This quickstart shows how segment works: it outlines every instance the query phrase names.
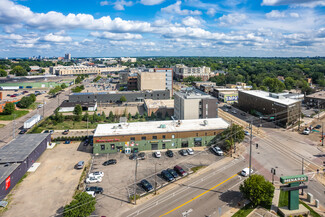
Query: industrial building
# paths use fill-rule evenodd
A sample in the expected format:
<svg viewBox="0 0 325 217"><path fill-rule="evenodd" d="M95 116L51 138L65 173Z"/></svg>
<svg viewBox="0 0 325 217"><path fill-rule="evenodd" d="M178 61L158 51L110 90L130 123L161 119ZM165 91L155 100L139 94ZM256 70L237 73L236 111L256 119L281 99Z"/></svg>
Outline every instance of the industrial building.
<svg viewBox="0 0 325 217"><path fill-rule="evenodd" d="M174 100L159 100L145 99L144 102L144 107L149 117L153 114L157 115L155 116L159 116L160 113L162 115L160 116L164 118L167 117L165 116L170 117L174 115Z"/></svg>
<svg viewBox="0 0 325 217"><path fill-rule="evenodd" d="M304 101L307 106L319 109L324 109L325 107L325 91L321 91L305 96L305 97Z"/></svg>
<svg viewBox="0 0 325 217"><path fill-rule="evenodd" d="M47 134L43 133L44 134L30 134L20 135L15 139L5 146L0 149L0 200L4 198L14 187L28 170L36 161L46 149L49 144L52 136L48 133Z"/></svg>
<svg viewBox="0 0 325 217"><path fill-rule="evenodd" d="M89 92L85 93L74 93L69 95L69 102L76 102L78 103L85 102L110 103L118 103L123 95L126 98L127 102L141 102L145 99L151 99L155 100L170 99L170 91L168 90L157 90L155 91L136 91L132 92L132 91L110 92L99 92L93 93Z"/></svg>
<svg viewBox="0 0 325 217"><path fill-rule="evenodd" d="M240 90L238 93L238 105L243 111L248 112L258 112L264 116L265 115L271 116L275 123L280 126L285 127L295 123L298 120L301 113L301 101L284 97L283 94L279 94L267 92L259 90Z"/></svg>
<svg viewBox="0 0 325 217"><path fill-rule="evenodd" d="M174 96L174 115L176 119L183 120L190 119L213 118L218 118L218 100L214 97L207 94L194 88L187 88L184 90L179 91L181 92L176 92Z"/></svg>
<svg viewBox="0 0 325 217"><path fill-rule="evenodd" d="M220 118L213 118L215 119L202 120L198 119L194 120L170 121L161 121L141 122L125 123L103 124L98 125L95 131L93 139L93 154L102 154L120 152L128 153L149 150L155 150L172 149L205 146L210 145L214 142L214 138L220 133L224 131L229 125L227 122Z"/></svg>
<svg viewBox="0 0 325 217"><path fill-rule="evenodd" d="M62 102L62 103L59 107L59 112L73 112L75 107L75 106L79 104L82 108L83 111L96 111L97 107L97 102L70 102L66 100Z"/></svg>

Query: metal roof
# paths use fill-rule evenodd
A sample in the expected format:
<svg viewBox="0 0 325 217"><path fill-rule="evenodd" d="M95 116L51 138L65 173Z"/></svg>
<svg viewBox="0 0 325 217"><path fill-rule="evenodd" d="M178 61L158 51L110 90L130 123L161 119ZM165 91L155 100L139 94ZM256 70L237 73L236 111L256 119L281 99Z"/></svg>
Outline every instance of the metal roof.
<svg viewBox="0 0 325 217"><path fill-rule="evenodd" d="M46 137L48 137L49 133L44 133L40 134L28 134L20 135L14 140L13 140L8 144L0 149L0 164L10 163L17 162L21 162L25 160L36 148Z"/></svg>

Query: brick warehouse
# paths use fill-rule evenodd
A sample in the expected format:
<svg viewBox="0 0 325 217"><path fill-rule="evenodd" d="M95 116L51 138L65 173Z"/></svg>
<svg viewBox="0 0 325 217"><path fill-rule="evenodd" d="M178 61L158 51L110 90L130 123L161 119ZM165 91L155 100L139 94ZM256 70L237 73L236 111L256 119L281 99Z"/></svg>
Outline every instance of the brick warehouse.
<svg viewBox="0 0 325 217"><path fill-rule="evenodd" d="M13 140L8 144L0 149L0 200L4 198L14 187L24 175L28 170L36 161L46 149L51 139L50 134L30 134L20 135L14 140Z"/></svg>
<svg viewBox="0 0 325 217"><path fill-rule="evenodd" d="M101 124L98 125L95 131L93 141L93 153L96 154L112 153L124 151L126 153L148 150L155 150L172 149L192 147L206 146L211 144L216 135L224 131L229 125L226 121L220 118L206 119L202 119L175 121L162 121L140 122L129 123Z"/></svg>

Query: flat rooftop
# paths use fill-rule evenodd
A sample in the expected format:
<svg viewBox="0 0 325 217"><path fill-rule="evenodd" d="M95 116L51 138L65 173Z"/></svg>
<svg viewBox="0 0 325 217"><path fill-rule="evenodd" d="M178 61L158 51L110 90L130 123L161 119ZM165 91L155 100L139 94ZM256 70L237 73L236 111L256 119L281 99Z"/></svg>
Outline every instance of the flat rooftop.
<svg viewBox="0 0 325 217"><path fill-rule="evenodd" d="M174 102L173 98L172 100L157 100L149 99L145 99L144 102L148 108L163 108L161 107L168 108L174 108Z"/></svg>
<svg viewBox="0 0 325 217"><path fill-rule="evenodd" d="M325 99L325 91L319 91L321 92L317 92L306 96L307 97L309 97L321 99Z"/></svg>
<svg viewBox="0 0 325 217"><path fill-rule="evenodd" d="M0 150L0 164L10 163L17 162L21 162L25 160L35 149L49 134L50 133L44 133L40 134L28 134L20 135L5 146L3 146Z"/></svg>
<svg viewBox="0 0 325 217"><path fill-rule="evenodd" d="M177 121L162 121L140 122L127 123L123 124L122 123L106 124L98 124L93 137L107 136L128 135L150 134L157 133L185 132L188 131L195 131L214 130L225 129L230 125L226 121L221 118L213 118L211 119L201 119L185 120L181 120L181 124L177 126ZM207 125L204 124L204 121L207 121Z"/></svg>
<svg viewBox="0 0 325 217"><path fill-rule="evenodd" d="M97 102L69 102L68 100L64 100L66 101L63 101L61 105L58 107L74 107L78 104L82 106L83 107L92 107L96 106Z"/></svg>
<svg viewBox="0 0 325 217"><path fill-rule="evenodd" d="M174 92L180 97L186 99L214 99L216 98L212 96L201 91L197 89L191 88L187 88L184 90L182 90L178 92Z"/></svg>
<svg viewBox="0 0 325 217"><path fill-rule="evenodd" d="M278 94L272 93L264 91L258 90L241 90L238 92L242 92L251 95L268 100L281 104L286 105L290 105L301 101L298 100L291 99L289 98L285 98L282 93ZM271 94L275 97L271 97L270 95ZM276 96L279 96L279 98L276 98Z"/></svg>

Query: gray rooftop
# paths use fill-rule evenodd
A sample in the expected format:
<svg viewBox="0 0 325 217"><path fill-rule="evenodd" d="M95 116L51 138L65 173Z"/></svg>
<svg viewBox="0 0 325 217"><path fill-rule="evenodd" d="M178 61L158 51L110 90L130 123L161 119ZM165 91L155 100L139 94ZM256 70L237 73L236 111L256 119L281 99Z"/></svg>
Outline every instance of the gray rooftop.
<svg viewBox="0 0 325 217"><path fill-rule="evenodd" d="M13 163L11 164L0 164L0 183L3 183L4 180L8 178L7 177L21 164L19 163Z"/></svg>
<svg viewBox="0 0 325 217"><path fill-rule="evenodd" d="M24 161L34 150L49 134L50 133L43 133L41 134L29 134L19 135L16 139L12 141L8 144L0 149L0 165L3 164L7 163L20 162Z"/></svg>
<svg viewBox="0 0 325 217"><path fill-rule="evenodd" d="M178 92L174 92L180 97L186 99L214 99L216 98L199 90L194 88L185 88Z"/></svg>

